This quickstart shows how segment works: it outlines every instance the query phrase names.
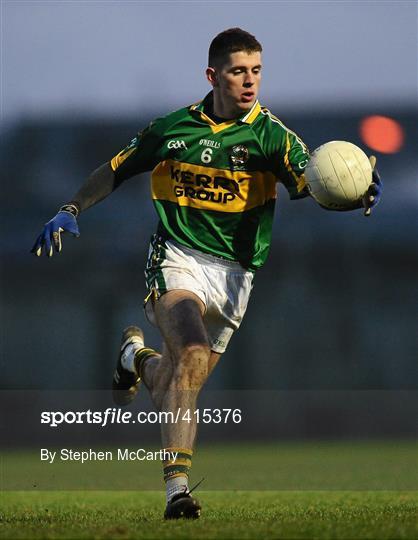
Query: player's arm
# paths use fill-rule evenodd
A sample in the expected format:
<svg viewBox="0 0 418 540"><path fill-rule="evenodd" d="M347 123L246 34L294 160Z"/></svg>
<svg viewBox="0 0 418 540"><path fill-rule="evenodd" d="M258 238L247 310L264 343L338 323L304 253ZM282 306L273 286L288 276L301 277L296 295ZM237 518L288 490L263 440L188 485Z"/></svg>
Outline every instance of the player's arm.
<svg viewBox="0 0 418 540"><path fill-rule="evenodd" d="M309 151L307 147L297 135L290 131L282 131L280 139L280 147L274 157L277 176L288 192L291 200L306 198L309 194L304 174L305 168L309 160Z"/></svg>
<svg viewBox="0 0 418 540"><path fill-rule="evenodd" d="M78 237L80 236L77 220L79 213L107 197L111 193L120 185L109 162L104 164L94 171L71 200L60 208L58 212L50 221L46 223L41 233L38 237L31 251L39 257L44 249L45 255L52 256L54 250L60 252L62 248L62 243L61 234L66 232Z"/></svg>
<svg viewBox="0 0 418 540"><path fill-rule="evenodd" d="M292 132L287 132L283 141L281 154L283 157L279 163L279 176L289 193L291 199L298 199L303 198L309 195L305 178L304 170L309 160L309 152L307 147L297 135ZM375 156L370 156L370 162L372 166L372 182L364 196L355 203L351 208L344 209L341 211L364 208L364 216L370 216L372 208L378 204L382 193L383 185L378 171L376 167L376 160ZM322 207L328 210L328 208Z"/></svg>
<svg viewBox="0 0 418 540"><path fill-rule="evenodd" d="M54 250L60 253L62 246L61 233L70 233L76 237L80 236L77 220L80 213L108 196L127 179L135 175L153 168L157 159L158 132L152 122L149 127L131 141L129 145L120 152L109 162L102 165L92 173L71 200L60 208L58 212L44 227L37 239L31 251L39 256L44 252L47 256L52 257Z"/></svg>

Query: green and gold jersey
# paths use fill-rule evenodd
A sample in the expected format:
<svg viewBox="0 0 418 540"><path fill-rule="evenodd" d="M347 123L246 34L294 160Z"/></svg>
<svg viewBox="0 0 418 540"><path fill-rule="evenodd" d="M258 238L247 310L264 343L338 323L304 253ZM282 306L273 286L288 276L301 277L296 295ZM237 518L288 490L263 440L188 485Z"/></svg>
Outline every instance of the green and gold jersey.
<svg viewBox="0 0 418 540"><path fill-rule="evenodd" d="M217 123L210 118L213 97L211 92L203 101L172 113L153 122L111 160L111 166L119 182L141 172L152 170L151 191L154 204L160 220L158 234L200 251L239 262L243 267L254 270L264 265L270 246L273 216L276 197L276 182L280 181L285 185L292 199L306 195L303 171L309 158L308 149L299 138L257 101L249 112L238 119Z"/></svg>

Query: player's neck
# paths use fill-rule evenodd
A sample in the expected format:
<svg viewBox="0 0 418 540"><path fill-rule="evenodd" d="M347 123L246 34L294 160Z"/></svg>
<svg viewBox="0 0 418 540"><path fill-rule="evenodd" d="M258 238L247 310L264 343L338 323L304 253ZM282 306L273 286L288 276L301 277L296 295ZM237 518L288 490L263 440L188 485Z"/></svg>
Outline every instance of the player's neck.
<svg viewBox="0 0 418 540"><path fill-rule="evenodd" d="M231 107L226 104L224 100L215 92L213 94L213 114L216 118L221 119L225 121L236 119L240 117L243 111L237 110L231 110Z"/></svg>

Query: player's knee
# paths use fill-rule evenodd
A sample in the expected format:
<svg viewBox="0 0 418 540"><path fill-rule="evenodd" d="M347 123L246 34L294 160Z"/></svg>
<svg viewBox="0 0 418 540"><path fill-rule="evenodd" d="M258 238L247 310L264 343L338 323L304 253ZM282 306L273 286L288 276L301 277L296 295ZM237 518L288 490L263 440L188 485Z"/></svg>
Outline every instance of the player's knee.
<svg viewBox="0 0 418 540"><path fill-rule="evenodd" d="M206 345L192 345L186 347L180 352L174 374L176 385L178 388L187 389L200 389L205 382L208 376L208 372L210 353L210 348Z"/></svg>

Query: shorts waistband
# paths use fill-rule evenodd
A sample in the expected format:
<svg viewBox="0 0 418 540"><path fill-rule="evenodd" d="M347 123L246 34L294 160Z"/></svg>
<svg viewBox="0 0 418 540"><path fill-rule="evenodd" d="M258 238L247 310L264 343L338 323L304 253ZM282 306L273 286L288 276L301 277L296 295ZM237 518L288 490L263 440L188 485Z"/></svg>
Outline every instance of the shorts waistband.
<svg viewBox="0 0 418 540"><path fill-rule="evenodd" d="M233 261L197 250L183 245L172 239L170 239L165 241L170 243L187 254L191 255L204 263L214 265L219 265L223 267L227 267L232 268L238 271L255 273L245 268L237 261Z"/></svg>

